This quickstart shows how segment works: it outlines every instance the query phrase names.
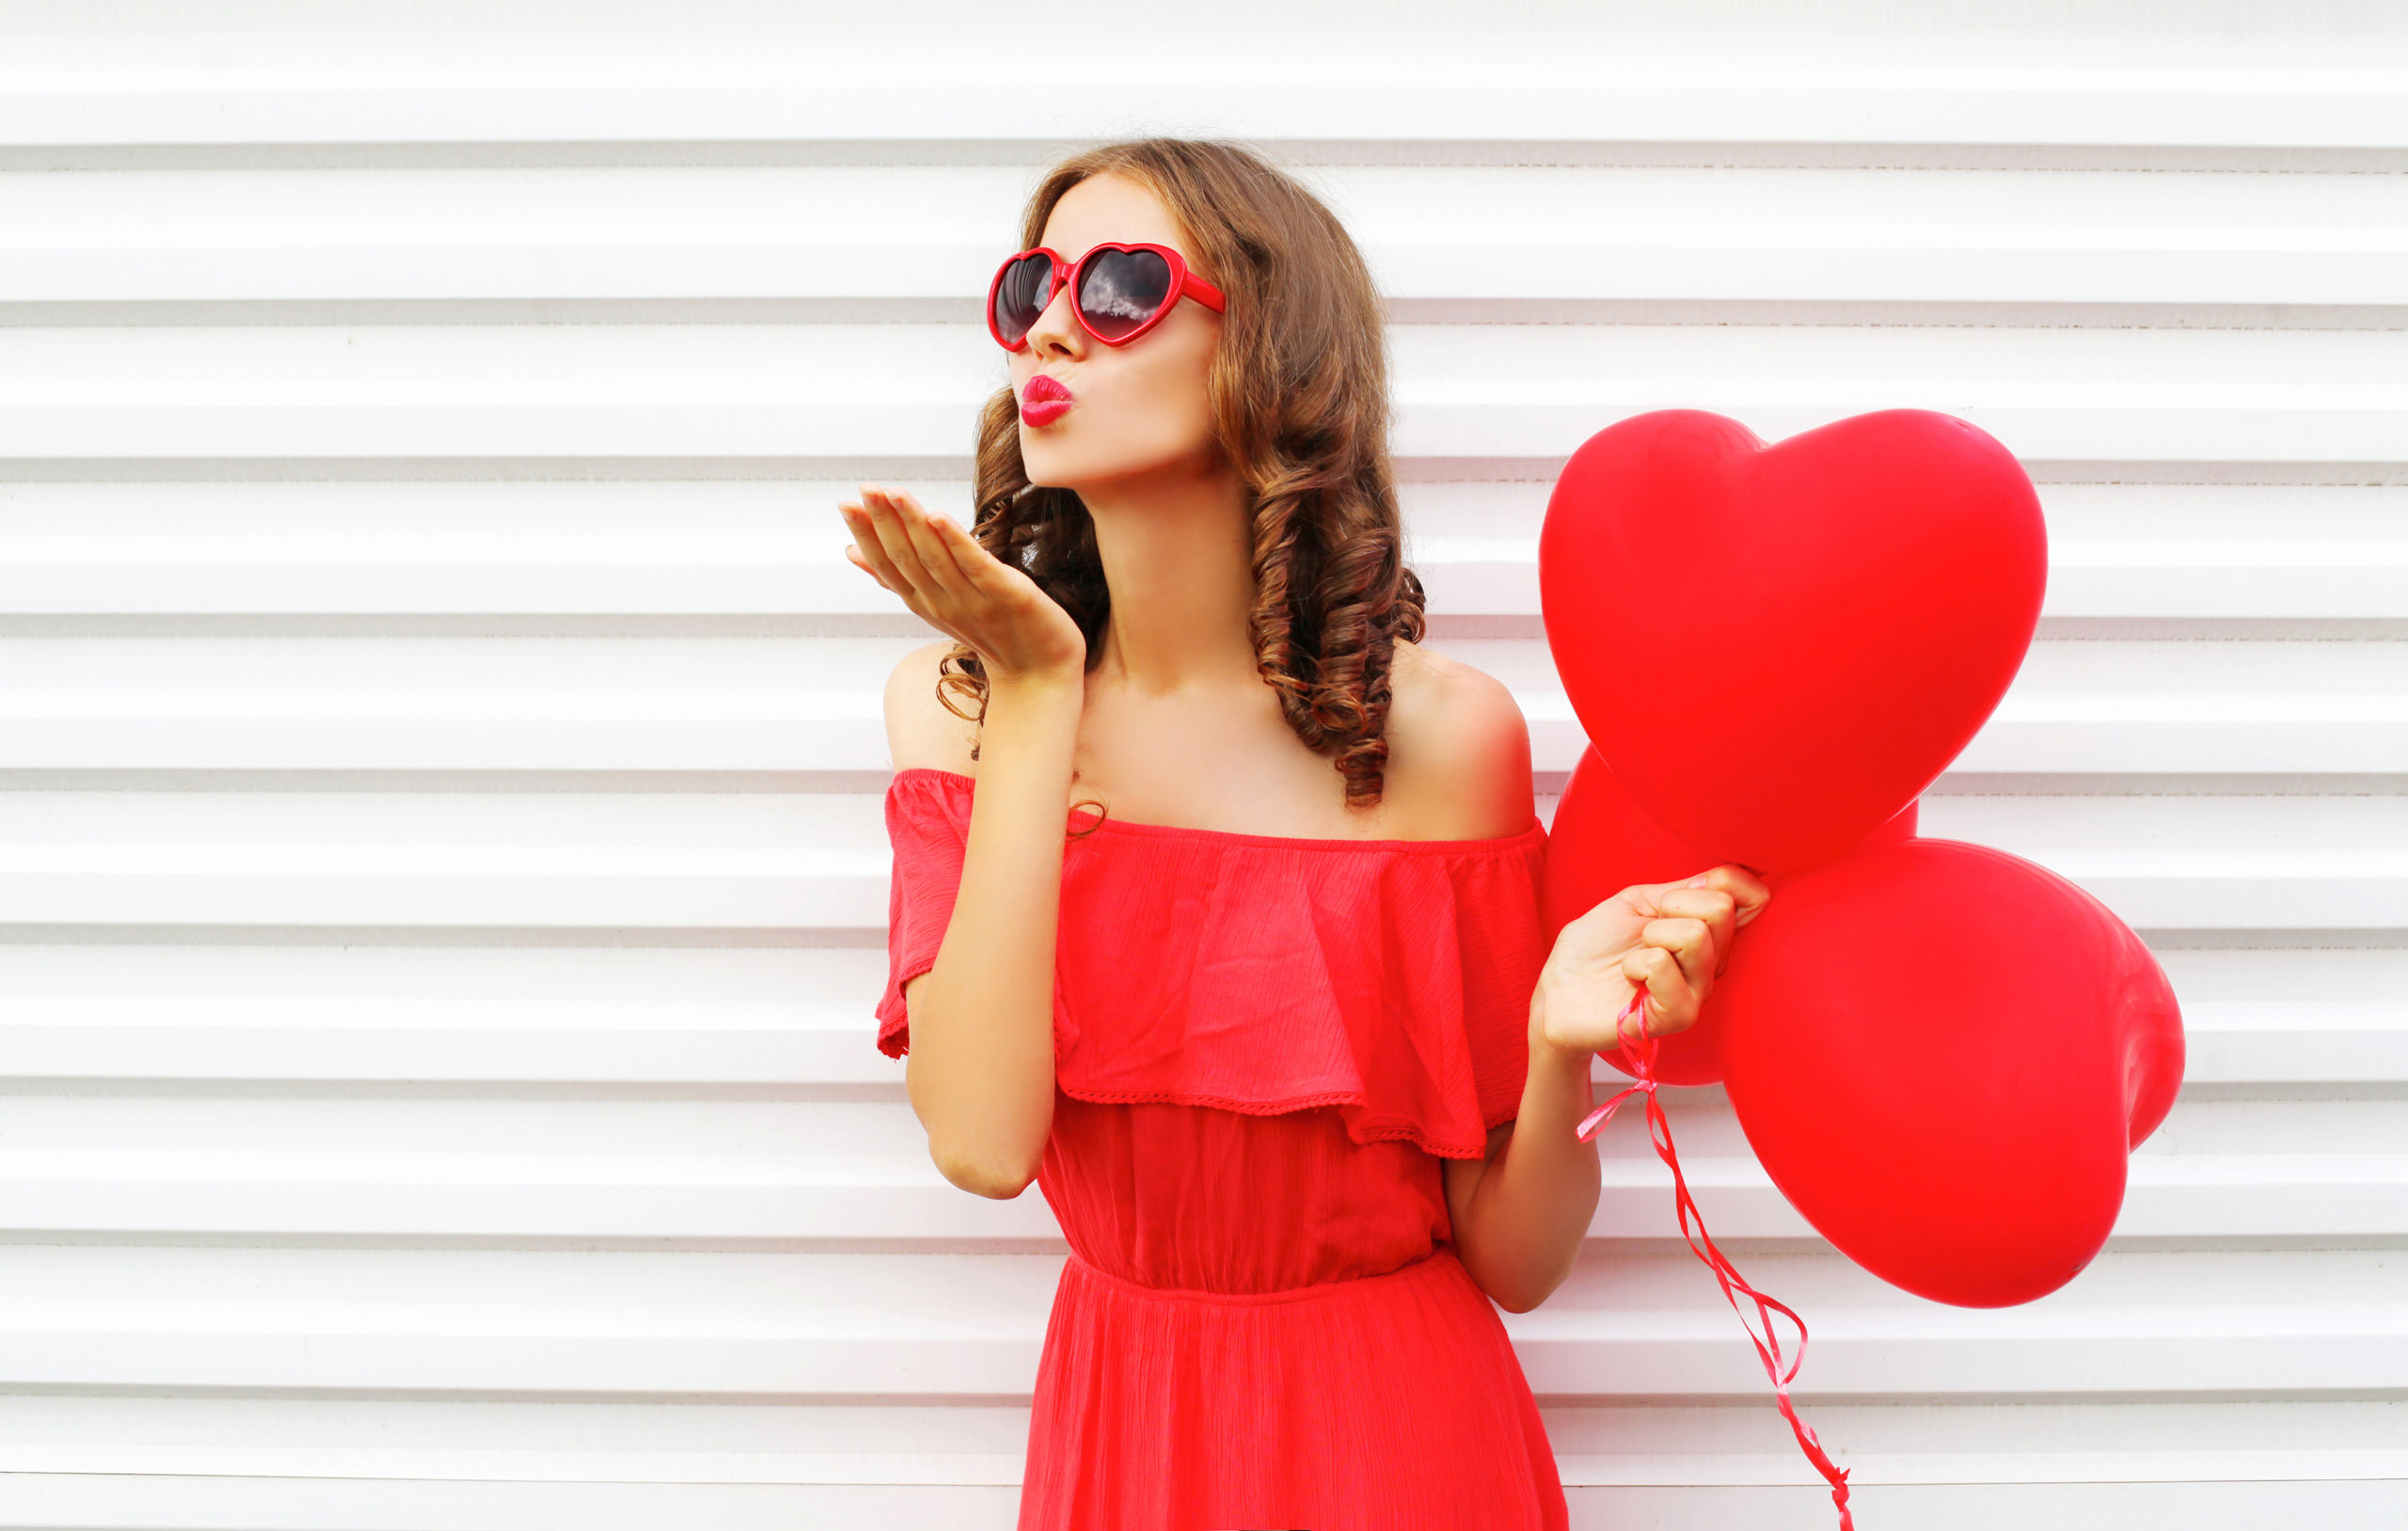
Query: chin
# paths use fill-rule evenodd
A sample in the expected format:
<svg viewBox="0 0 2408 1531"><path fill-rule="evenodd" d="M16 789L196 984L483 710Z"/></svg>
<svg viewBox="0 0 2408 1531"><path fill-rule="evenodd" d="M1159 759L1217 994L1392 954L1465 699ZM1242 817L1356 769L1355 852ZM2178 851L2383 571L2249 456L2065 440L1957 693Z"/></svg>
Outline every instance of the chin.
<svg viewBox="0 0 2408 1531"><path fill-rule="evenodd" d="M1129 471L1124 465L1093 463L1073 451L1041 449L1032 451L1024 445L1022 453L1023 466L1031 484L1039 487L1076 491L1082 486L1123 476Z"/></svg>
<svg viewBox="0 0 2408 1531"><path fill-rule="evenodd" d="M1055 454L1046 451L1029 451L1024 445L1022 454L1023 468L1032 486L1043 488L1069 488L1072 486L1064 481L1064 471L1062 466L1054 460Z"/></svg>
<svg viewBox="0 0 2408 1531"><path fill-rule="evenodd" d="M1023 468L1032 485L1080 492L1091 486L1153 479L1159 476L1180 477L1187 460L1176 454L1143 453L1101 457L1049 443L1032 450L1024 438L1022 451Z"/></svg>

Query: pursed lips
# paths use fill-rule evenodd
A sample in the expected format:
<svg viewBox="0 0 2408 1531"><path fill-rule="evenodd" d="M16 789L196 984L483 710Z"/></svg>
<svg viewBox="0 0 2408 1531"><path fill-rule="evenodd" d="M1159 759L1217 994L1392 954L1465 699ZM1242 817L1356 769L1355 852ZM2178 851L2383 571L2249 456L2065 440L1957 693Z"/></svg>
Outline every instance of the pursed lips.
<svg viewBox="0 0 2408 1531"><path fill-rule="evenodd" d="M1032 377L1022 391L1020 411L1022 423L1035 428L1049 424L1069 411L1074 402L1069 388L1045 373Z"/></svg>

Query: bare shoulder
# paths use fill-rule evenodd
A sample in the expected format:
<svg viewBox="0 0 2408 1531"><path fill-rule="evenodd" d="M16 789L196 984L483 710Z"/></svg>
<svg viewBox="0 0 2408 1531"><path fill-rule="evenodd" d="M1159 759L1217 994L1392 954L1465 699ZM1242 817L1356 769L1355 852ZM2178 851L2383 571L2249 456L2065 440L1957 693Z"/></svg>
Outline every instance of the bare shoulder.
<svg viewBox="0 0 2408 1531"><path fill-rule="evenodd" d="M927 766L974 776L974 764L969 752L975 741L974 724L949 710L939 698L937 687L943 660L954 646L950 639L941 639L910 651L894 667L885 684L883 704L891 759L895 770ZM956 697L957 704L967 706L967 700Z"/></svg>
<svg viewBox="0 0 2408 1531"><path fill-rule="evenodd" d="M1517 702L1504 684L1469 664L1400 639L1396 645L1386 732L1390 750L1385 795L1401 822L1413 826L1409 838L1475 839L1514 834L1535 816L1528 725Z"/></svg>

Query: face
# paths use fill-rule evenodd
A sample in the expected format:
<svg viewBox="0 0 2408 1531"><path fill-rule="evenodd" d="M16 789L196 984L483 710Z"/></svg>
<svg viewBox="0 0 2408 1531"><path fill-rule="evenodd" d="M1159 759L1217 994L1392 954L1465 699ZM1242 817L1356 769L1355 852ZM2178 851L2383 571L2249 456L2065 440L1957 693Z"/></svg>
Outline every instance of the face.
<svg viewBox="0 0 2408 1531"><path fill-rule="evenodd" d="M1031 377L1042 373L1068 387L1074 404L1041 425L1020 421L1022 453L1032 484L1080 490L1164 474L1185 476L1212 472L1220 462L1208 407L1207 375L1222 318L1191 297L1181 297L1157 324L1124 346L1104 345L1081 326L1073 311L1073 289L1065 281L1028 333L1026 349L1008 355L1014 397L1023 399ZM1195 257L1168 212L1149 189L1123 177L1099 174L1078 183L1061 197L1047 219L1040 243L1072 263L1098 243L1158 243ZM1213 281L1215 273L1197 267L1196 276Z"/></svg>

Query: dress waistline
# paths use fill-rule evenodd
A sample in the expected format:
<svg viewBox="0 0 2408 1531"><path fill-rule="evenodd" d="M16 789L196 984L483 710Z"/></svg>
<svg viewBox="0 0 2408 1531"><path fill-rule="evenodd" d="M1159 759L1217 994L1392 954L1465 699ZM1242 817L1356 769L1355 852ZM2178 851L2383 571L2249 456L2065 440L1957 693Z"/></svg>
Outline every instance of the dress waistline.
<svg viewBox="0 0 2408 1531"><path fill-rule="evenodd" d="M1193 1288L1153 1286L1109 1272L1071 1249L1066 1271L1142 1300L1183 1303L1208 1303L1250 1307L1364 1296L1382 1285L1459 1273L1465 1283L1471 1280L1451 1242L1440 1242L1427 1255L1387 1271L1332 1280L1265 1292L1229 1293Z"/></svg>

